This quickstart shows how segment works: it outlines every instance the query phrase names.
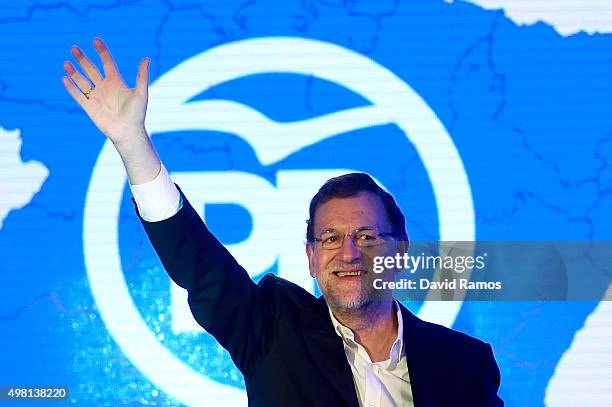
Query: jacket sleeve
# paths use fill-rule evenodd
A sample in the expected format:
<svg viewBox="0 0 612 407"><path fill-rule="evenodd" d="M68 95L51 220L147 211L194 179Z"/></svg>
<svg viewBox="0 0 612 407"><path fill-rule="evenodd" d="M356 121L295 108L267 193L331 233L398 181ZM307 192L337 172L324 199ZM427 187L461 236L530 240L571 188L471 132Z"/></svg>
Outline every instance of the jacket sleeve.
<svg viewBox="0 0 612 407"><path fill-rule="evenodd" d="M483 376L481 382L483 387L481 392L483 399L482 406L491 407L503 407L504 403L498 394L498 391L500 384L501 377L499 368L494 357L492 349L489 344L485 344L485 348L483 354L482 368Z"/></svg>
<svg viewBox="0 0 612 407"><path fill-rule="evenodd" d="M188 291L188 302L195 320L212 335L230 354L234 362L243 374L253 365L255 355L261 350L270 327L270 305L264 299L260 289L226 249L211 233L179 188L183 204L181 209L173 216L160 222L147 222L138 215L151 242L169 276L174 282Z"/></svg>

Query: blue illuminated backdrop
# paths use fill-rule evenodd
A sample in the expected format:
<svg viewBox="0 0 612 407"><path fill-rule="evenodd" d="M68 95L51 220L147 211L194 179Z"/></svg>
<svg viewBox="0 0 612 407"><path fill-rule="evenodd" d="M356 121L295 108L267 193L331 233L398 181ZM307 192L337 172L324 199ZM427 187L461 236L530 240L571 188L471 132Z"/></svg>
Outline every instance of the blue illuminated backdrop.
<svg viewBox="0 0 612 407"><path fill-rule="evenodd" d="M394 194L405 214L412 239L545 240L611 240L612 209L612 37L608 34L561 34L544 22L522 27L504 14L462 2L424 1L420 2L257 1L242 2L118 1L113 3L36 1L0 7L0 264L3 279L0 301L0 385L67 385L73 402L80 404L179 404L224 399L226 405L244 405L243 379L225 352L210 335L192 326L182 291L171 284L142 231L118 156L61 86L62 64L74 42L94 57L91 39L100 35L110 47L126 82L132 85L140 57L151 56L151 90L147 126L167 168L218 237L227 245L255 279L271 271L316 290L308 276L303 248L305 206L322 181L344 170L367 171ZM410 304L414 312L492 343L502 374L501 394L509 406L597 404L587 394L598 393L602 406L612 402L610 380L612 319L608 302L453 303L449 306Z"/></svg>

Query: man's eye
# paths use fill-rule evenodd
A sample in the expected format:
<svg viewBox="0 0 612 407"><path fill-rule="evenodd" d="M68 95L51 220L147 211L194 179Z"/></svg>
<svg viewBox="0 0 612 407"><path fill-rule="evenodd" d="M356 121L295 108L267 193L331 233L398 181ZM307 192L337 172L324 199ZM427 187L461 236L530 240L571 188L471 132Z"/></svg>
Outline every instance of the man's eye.
<svg viewBox="0 0 612 407"><path fill-rule="evenodd" d="M357 238L360 240L367 241L375 240L376 238L377 237L371 234L362 233L364 234L359 234Z"/></svg>
<svg viewBox="0 0 612 407"><path fill-rule="evenodd" d="M326 236L328 237L323 237L322 240L323 243L332 243L337 241L338 237L336 236Z"/></svg>

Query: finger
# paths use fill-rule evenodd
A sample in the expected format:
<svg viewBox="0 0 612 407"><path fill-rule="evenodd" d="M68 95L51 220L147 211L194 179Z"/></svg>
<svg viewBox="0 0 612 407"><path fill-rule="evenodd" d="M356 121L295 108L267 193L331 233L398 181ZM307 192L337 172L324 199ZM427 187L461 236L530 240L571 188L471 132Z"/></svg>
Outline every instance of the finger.
<svg viewBox="0 0 612 407"><path fill-rule="evenodd" d="M108 48L105 44L101 39L96 37L94 40L94 45L98 53L103 64L104 74L105 72L105 77L115 77L122 78L118 70L114 60Z"/></svg>
<svg viewBox="0 0 612 407"><path fill-rule="evenodd" d="M85 110L85 104L87 100L85 97L71 80L67 76L63 76L62 80L65 87L70 94L77 103Z"/></svg>
<svg viewBox="0 0 612 407"><path fill-rule="evenodd" d="M136 80L136 91L142 94L147 94L149 77L149 71L150 59L147 57L141 61L139 65L138 72Z"/></svg>
<svg viewBox="0 0 612 407"><path fill-rule="evenodd" d="M72 54L78 62L81 67L88 76L91 81L95 84L99 84L102 80L102 76L97 68L84 54L77 45L73 45L71 49Z"/></svg>
<svg viewBox="0 0 612 407"><path fill-rule="evenodd" d="M92 88L90 83L83 75L78 72L70 62L66 61L64 63L64 68L66 72L75 85L79 88L81 92L86 92Z"/></svg>

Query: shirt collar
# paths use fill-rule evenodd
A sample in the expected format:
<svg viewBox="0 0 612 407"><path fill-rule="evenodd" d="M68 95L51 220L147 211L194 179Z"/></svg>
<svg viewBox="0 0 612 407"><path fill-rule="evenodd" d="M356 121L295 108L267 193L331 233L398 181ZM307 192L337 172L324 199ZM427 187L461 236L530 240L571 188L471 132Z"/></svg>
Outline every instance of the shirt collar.
<svg viewBox="0 0 612 407"><path fill-rule="evenodd" d="M391 365L396 365L405 353L403 345L403 319L399 303L394 298L394 303L398 324L397 337L392 345L389 356ZM355 346L356 342L354 336L354 334L351 329L341 324L335 317L331 309L328 304L328 311L335 330L336 334L342 338L344 343L348 346Z"/></svg>

